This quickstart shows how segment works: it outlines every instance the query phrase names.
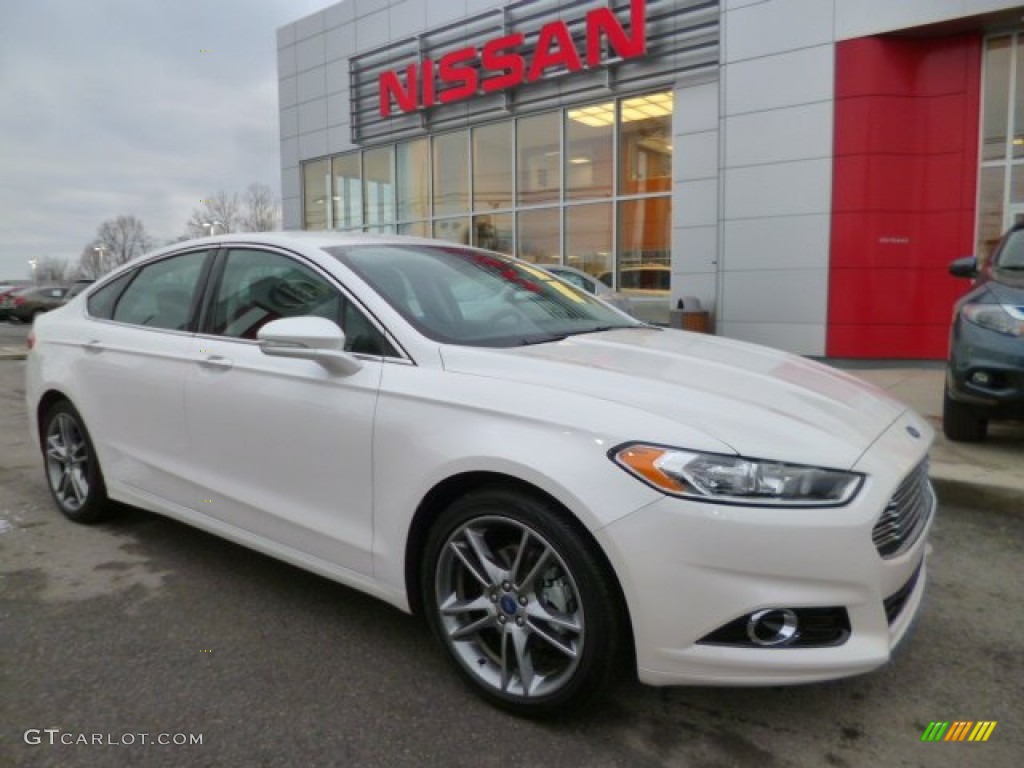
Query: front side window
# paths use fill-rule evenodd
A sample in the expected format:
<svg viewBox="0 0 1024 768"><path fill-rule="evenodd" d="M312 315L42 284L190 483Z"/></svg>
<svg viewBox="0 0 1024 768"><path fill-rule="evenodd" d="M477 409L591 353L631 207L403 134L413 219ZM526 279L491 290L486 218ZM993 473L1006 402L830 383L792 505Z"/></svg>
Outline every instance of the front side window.
<svg viewBox="0 0 1024 768"><path fill-rule="evenodd" d="M269 322L286 317L315 316L326 318L338 324L346 333L346 350L371 355L394 354L383 336L358 308L315 271L292 258L274 252L251 249L236 249L228 252L207 323L207 331L212 334L242 339L256 340L259 329Z"/></svg>
<svg viewBox="0 0 1024 768"><path fill-rule="evenodd" d="M140 268L135 277L116 300L112 314L113 321L171 330L188 330L196 291L209 251L195 251L162 259ZM118 282L120 278L100 291L98 295Z"/></svg>

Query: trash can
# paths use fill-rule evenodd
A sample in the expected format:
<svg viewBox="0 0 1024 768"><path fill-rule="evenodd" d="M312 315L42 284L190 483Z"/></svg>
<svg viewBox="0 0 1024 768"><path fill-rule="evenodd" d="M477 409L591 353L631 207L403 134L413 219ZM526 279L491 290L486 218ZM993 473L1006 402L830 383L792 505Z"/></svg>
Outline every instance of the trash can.
<svg viewBox="0 0 1024 768"><path fill-rule="evenodd" d="M670 327L700 333L710 333L710 316L708 311L701 308L699 298L687 296L678 300L676 309L670 309Z"/></svg>

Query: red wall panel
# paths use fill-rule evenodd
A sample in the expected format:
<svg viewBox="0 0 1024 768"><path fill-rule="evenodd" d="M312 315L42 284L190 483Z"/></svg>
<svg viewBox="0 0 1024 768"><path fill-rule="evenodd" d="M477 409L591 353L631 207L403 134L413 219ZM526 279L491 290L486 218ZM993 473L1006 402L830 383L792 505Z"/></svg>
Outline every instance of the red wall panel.
<svg viewBox="0 0 1024 768"><path fill-rule="evenodd" d="M977 168L981 51L981 35L972 34L929 38L875 37L839 42L836 49L836 95L827 354L833 357L860 357L944 359L952 304L967 286L946 273L949 261L973 252Z"/></svg>

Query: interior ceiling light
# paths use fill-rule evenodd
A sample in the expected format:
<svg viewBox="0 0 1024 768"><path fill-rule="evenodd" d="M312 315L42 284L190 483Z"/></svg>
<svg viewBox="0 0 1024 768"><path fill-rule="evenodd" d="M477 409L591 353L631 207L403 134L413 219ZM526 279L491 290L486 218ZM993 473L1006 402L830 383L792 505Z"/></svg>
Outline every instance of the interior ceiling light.
<svg viewBox="0 0 1024 768"><path fill-rule="evenodd" d="M672 115L674 101L672 92L668 91L645 96L626 99L621 102L621 118L623 122L633 122ZM613 102L581 108L569 110L568 115L571 120L592 127L610 126L614 123L615 115Z"/></svg>
<svg viewBox="0 0 1024 768"><path fill-rule="evenodd" d="M569 110L569 118L582 124L592 127L598 127L609 126L613 124L615 116L614 109L614 103L607 103L578 109Z"/></svg>

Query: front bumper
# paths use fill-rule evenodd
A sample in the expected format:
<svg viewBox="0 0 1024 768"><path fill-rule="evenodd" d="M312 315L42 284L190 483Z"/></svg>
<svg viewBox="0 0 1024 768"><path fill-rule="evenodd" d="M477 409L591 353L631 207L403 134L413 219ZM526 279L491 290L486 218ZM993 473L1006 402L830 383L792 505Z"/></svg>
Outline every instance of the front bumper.
<svg viewBox="0 0 1024 768"><path fill-rule="evenodd" d="M873 532L899 485L924 461L932 430L909 411L883 434L853 468L866 474L865 484L853 502L842 508L804 509L729 506L663 498L597 532L621 579L633 623L639 678L653 685L716 684L769 685L827 680L867 672L887 662L894 648L906 634L921 604L927 578L927 536L934 518L935 499L925 478L927 517L898 551L883 558L873 540ZM824 647L767 647L710 644L698 641L739 618L764 609L799 608L843 607L849 616L850 633L841 644ZM906 428L911 427L922 435L915 439Z"/></svg>
<svg viewBox="0 0 1024 768"><path fill-rule="evenodd" d="M947 391L952 399L973 405L988 418L1024 418L1024 339L1003 334L979 326L958 317L952 330L950 362L947 371ZM974 376L983 371L988 377L988 383L979 382Z"/></svg>

